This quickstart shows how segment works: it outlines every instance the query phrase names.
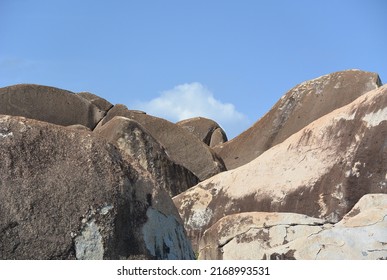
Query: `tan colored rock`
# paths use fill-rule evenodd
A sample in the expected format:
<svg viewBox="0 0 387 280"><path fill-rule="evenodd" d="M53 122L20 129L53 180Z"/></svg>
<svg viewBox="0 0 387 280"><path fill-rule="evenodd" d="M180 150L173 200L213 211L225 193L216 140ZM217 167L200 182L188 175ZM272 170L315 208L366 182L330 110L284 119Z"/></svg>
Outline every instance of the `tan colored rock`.
<svg viewBox="0 0 387 280"><path fill-rule="evenodd" d="M39 120L55 124L66 126L79 124L87 127L93 129L106 113L106 111L102 110L86 99L69 91L52 87L28 84L21 84L7 87L0 88L0 114L18 116Z"/></svg>
<svg viewBox="0 0 387 280"><path fill-rule="evenodd" d="M254 260L263 259L300 259L307 260L322 259L326 260L339 259L353 260L358 259L387 259L387 194L370 194L362 197L352 210L338 223L334 225L327 223L322 220L309 217L304 215L289 213L275 213L253 212L230 215L221 219L210 228L204 232L199 251L199 259L249 259Z"/></svg>
<svg viewBox="0 0 387 280"><path fill-rule="evenodd" d="M163 187L172 197L182 192L195 185L199 182L197 177L191 172L185 168L171 161L167 155L164 148L157 140L152 137L150 133L137 122L127 118L117 116L102 126L94 130L95 133L120 149L126 154L138 162L142 167L150 172L159 185Z"/></svg>
<svg viewBox="0 0 387 280"><path fill-rule="evenodd" d="M215 148L215 150L223 160L228 170L241 166L256 158L264 152L274 146L280 143L315 120L331 112L336 109L348 104L367 92L381 86L381 82L379 77L376 73L366 72L358 70L347 70L325 75L312 80L301 83L286 93L274 106L266 115L259 120L250 128L230 141Z"/></svg>
<svg viewBox="0 0 387 280"><path fill-rule="evenodd" d="M315 121L283 142L268 150L252 162L240 167L217 175L200 183L196 186L175 197L174 201L185 224L186 228L195 248L204 231L223 217L232 214L244 212L286 212L299 213L337 223L355 204L364 195L370 193L387 193L387 85L378 89L368 92L349 104Z"/></svg>
<svg viewBox="0 0 387 280"><path fill-rule="evenodd" d="M199 251L199 259L209 260L220 259L263 259L268 249L279 246L306 235L316 234L324 228L331 225L324 225L324 220L309 217L305 215L290 213L250 212L230 215L221 219L204 232L203 236L200 241Z"/></svg>
<svg viewBox="0 0 387 280"><path fill-rule="evenodd" d="M225 132L223 130L219 125L219 124L212 120L206 118L200 117L195 117L197 118L192 118L178 122L176 124L190 132L207 145L211 147L221 144L227 141L227 137Z"/></svg>
<svg viewBox="0 0 387 280"><path fill-rule="evenodd" d="M0 259L118 259L135 258L158 259L190 259L194 258L190 243L186 236L181 220L173 203L166 191L153 180L149 173L129 157L122 154L117 148L87 131L69 129L65 127L35 120L0 114Z"/></svg>
<svg viewBox="0 0 387 280"><path fill-rule="evenodd" d="M142 112L128 110L126 106L118 104L112 108L101 122L98 127L105 125L105 124L116 116L120 116L135 120L143 127L164 147L167 154L172 161L184 167L189 170L202 181L225 170L224 164L210 148L190 133L177 125L166 120L145 114Z"/></svg>

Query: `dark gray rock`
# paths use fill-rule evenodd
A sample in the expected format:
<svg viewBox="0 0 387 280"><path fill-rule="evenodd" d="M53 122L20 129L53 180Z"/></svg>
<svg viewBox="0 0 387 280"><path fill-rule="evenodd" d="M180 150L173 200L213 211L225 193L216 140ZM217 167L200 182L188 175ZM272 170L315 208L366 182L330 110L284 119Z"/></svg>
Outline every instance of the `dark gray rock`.
<svg viewBox="0 0 387 280"><path fill-rule="evenodd" d="M60 126L21 117L0 115L0 259L121 259L134 258L161 259L192 259L194 256L175 206L166 191L154 181L147 171L112 145L96 137L90 132L81 130L77 131Z"/></svg>
<svg viewBox="0 0 387 280"><path fill-rule="evenodd" d="M172 197L184 191L198 183L198 178L191 172L182 166L174 163L170 160L161 144L151 136L149 132L136 121L123 117L115 117L100 128L93 130L96 134L113 144L139 163L142 167L150 172L161 187L162 185Z"/></svg>

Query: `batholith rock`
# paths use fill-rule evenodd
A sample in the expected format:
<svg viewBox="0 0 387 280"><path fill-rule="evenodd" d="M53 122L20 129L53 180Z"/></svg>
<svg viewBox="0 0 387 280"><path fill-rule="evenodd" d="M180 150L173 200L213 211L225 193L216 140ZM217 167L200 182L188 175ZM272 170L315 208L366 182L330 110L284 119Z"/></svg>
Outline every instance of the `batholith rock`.
<svg viewBox="0 0 387 280"><path fill-rule="evenodd" d="M235 169L224 172L202 182L173 199L184 222L189 235L196 249L203 232L224 216L244 212L289 212L302 214L336 224L354 206L363 195L371 193L387 193L387 85L386 85L362 95L353 102L318 119L267 151L251 162Z"/></svg>
<svg viewBox="0 0 387 280"><path fill-rule="evenodd" d="M185 129L194 135L200 140L207 145L211 147L222 144L228 140L226 134L219 124L214 121L213 120L201 117L195 117L197 118L192 118L180 121L175 124Z"/></svg>
<svg viewBox="0 0 387 280"><path fill-rule="evenodd" d="M82 125L87 127L92 130L105 115L107 111L91 102L87 99L79 95L66 90L46 86L29 84L21 84L7 87L0 88L0 114L18 116L39 120L51 123L65 126L74 125Z"/></svg>
<svg viewBox="0 0 387 280"><path fill-rule="evenodd" d="M151 174L158 183L161 186L173 197L195 185L199 182L198 178L191 172L182 166L177 164L170 160L164 148L147 130L134 120L117 116L102 126L95 129L94 133L113 144L126 154L136 161L146 170Z"/></svg>
<svg viewBox="0 0 387 280"><path fill-rule="evenodd" d="M241 134L230 141L223 144L219 145L214 149L223 160L228 170L241 166L256 158L264 152L274 146L280 143L315 120L337 109L350 103L362 95L382 85L379 77L376 73L366 72L358 70L346 70L325 75L302 83L296 86L286 93L273 107L269 112L260 119L251 127Z"/></svg>
<svg viewBox="0 0 387 280"><path fill-rule="evenodd" d="M212 149L205 144L186 130L175 124L163 119L148 115L142 112L128 110L126 106L118 104L112 108L98 126L98 128L104 125L116 116L120 116L135 120L137 122L150 133L150 135L160 143L164 148L167 154L172 161L182 166L191 171L194 175L198 177L200 181L207 179L216 174L225 170L224 164Z"/></svg>
<svg viewBox="0 0 387 280"><path fill-rule="evenodd" d="M186 236L181 220L169 195L138 163L112 145L96 137L89 131L71 129L61 126L35 120L0 114L0 259L127 259L134 258L157 259L194 259L191 245Z"/></svg>
<svg viewBox="0 0 387 280"><path fill-rule="evenodd" d="M387 259L387 194L369 194L362 197L350 212L339 222L335 224L326 223L322 220L294 213L273 213L255 212L235 214L222 218L204 233L199 250L199 259L282 259L325 260L341 259L350 260L366 260Z"/></svg>

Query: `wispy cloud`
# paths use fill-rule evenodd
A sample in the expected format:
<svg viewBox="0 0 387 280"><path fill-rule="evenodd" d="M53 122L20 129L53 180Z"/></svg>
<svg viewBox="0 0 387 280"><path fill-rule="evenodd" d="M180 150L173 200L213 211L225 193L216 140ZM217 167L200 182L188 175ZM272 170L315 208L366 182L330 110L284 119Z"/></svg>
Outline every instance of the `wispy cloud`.
<svg viewBox="0 0 387 280"><path fill-rule="evenodd" d="M212 119L219 123L226 132L230 140L247 128L250 123L247 116L237 111L234 105L230 103L224 103L214 97L213 93L200 83L190 83L176 86L172 89L168 90L162 92L159 97L153 99L148 102L139 102L136 107L152 115L164 118L174 122L194 117L204 117Z"/></svg>

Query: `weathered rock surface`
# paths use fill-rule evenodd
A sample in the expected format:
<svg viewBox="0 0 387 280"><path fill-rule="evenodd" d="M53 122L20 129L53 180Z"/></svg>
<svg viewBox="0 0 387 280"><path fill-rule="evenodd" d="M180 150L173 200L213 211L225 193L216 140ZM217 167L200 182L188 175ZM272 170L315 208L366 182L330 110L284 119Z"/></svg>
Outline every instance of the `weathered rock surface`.
<svg viewBox="0 0 387 280"><path fill-rule="evenodd" d="M227 141L227 137L225 132L219 125L219 124L212 120L206 118L200 117L195 117L197 118L192 118L175 123L181 127L185 129L194 135L200 140L210 147L215 147L213 146L219 145Z"/></svg>
<svg viewBox="0 0 387 280"><path fill-rule="evenodd" d="M364 195L370 193L387 193L387 85L369 92L349 104L313 122L281 143L273 147L251 162L238 168L217 175L175 197L174 201L178 208L195 248L203 232L221 218L227 215L244 212L286 212L299 213L333 222L339 221L355 204Z"/></svg>
<svg viewBox="0 0 387 280"><path fill-rule="evenodd" d="M330 74L299 84L284 95L265 116L260 119L250 128L235 138L228 142L215 148L215 150L223 160L228 170L241 166L256 158L264 152L274 146L280 143L313 121L331 112L336 109L348 104L367 92L381 86L381 82L379 77L376 73L366 72L358 70L348 70Z"/></svg>
<svg viewBox="0 0 387 280"><path fill-rule="evenodd" d="M87 127L93 129L96 125L104 116L106 112L83 97L66 90L46 86L27 84L21 84L7 87L0 88L0 114L18 116L39 120L55 124L66 126L79 124Z"/></svg>
<svg viewBox="0 0 387 280"><path fill-rule="evenodd" d="M168 194L152 180L148 173L129 157L124 157L117 148L93 136L91 132L70 129L60 126L21 117L7 116L0 115L0 259L121 259L132 258L181 259L193 259L193 255L190 243L186 237L184 229L175 207Z"/></svg>
<svg viewBox="0 0 387 280"><path fill-rule="evenodd" d="M202 245L199 251L199 259L302 259L306 260L323 259L327 260L338 259L387 259L387 194L370 194L362 197L350 212L336 225L328 224L321 220L298 214L286 213L268 213L256 212L236 214L224 217L205 232L201 241Z"/></svg>
<svg viewBox="0 0 387 280"><path fill-rule="evenodd" d="M93 104L101 110L105 112L109 111L113 106L113 104L112 104L103 98L100 97L92 93L88 92L81 92L76 94L87 100Z"/></svg>
<svg viewBox="0 0 387 280"><path fill-rule="evenodd" d="M180 193L195 185L199 182L198 178L191 172L185 168L171 161L167 155L164 149L158 141L151 136L149 132L136 121L123 117L115 117L102 126L95 129L94 132L99 136L105 139L116 146L133 159L138 161L140 165L151 173L160 186L167 190L171 197Z"/></svg>
<svg viewBox="0 0 387 280"><path fill-rule="evenodd" d="M143 127L164 147L167 154L172 161L188 169L189 170L202 181L220 172L225 170L224 164L210 148L190 133L177 125L166 120L145 114L141 112L128 110L125 105L115 105L107 114L98 127L105 125L105 124L116 116L123 116L135 120Z"/></svg>

